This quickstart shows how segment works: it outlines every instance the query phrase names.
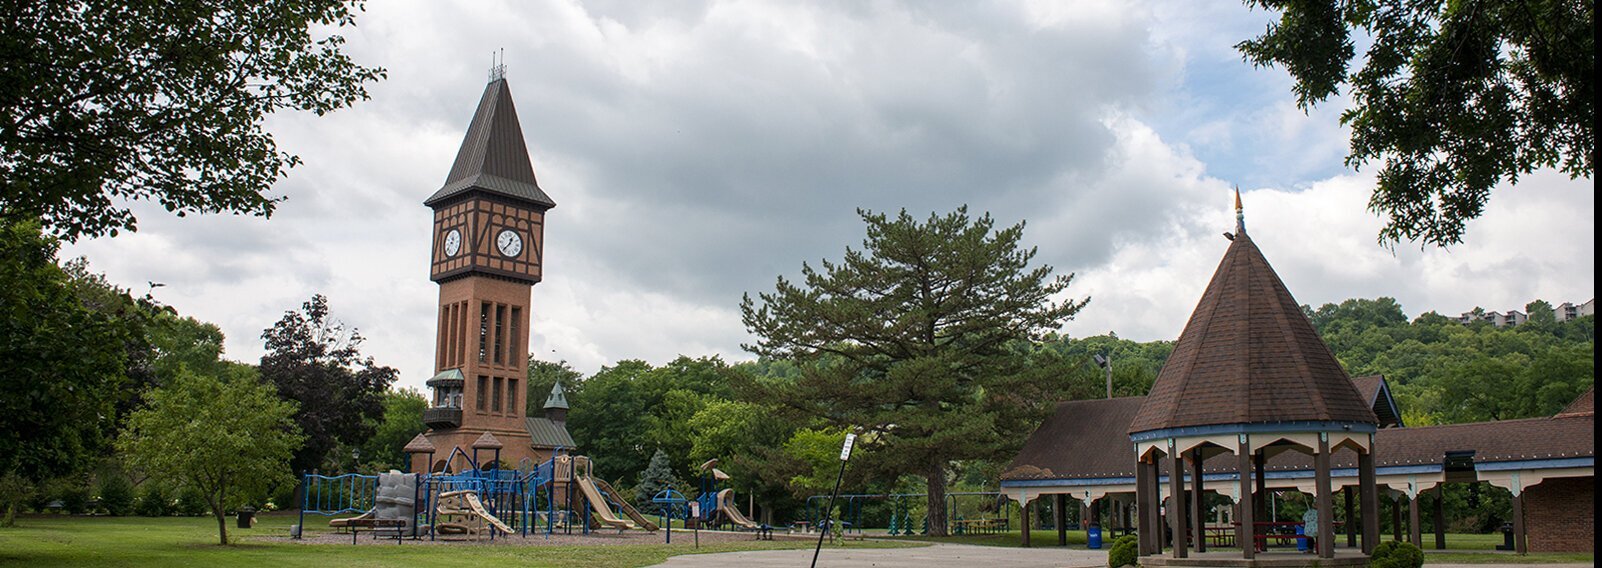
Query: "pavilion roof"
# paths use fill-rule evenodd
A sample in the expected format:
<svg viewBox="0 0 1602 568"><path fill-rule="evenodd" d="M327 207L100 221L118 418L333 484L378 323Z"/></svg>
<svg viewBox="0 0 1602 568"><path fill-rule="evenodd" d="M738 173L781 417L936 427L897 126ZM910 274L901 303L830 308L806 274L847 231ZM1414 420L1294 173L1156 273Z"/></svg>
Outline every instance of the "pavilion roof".
<svg viewBox="0 0 1602 568"><path fill-rule="evenodd" d="M1447 452L1473 451L1475 463L1509 462L1594 457L1594 413L1569 410L1592 399L1589 390L1562 412L1549 417L1405 428L1386 428L1375 432L1376 467L1389 467L1443 464ZM1134 476L1135 454L1130 442L1116 433L1126 431L1135 409L1143 404L1143 397L1061 402L1052 416L1026 441L1021 451L1002 473L1001 480L1126 478ZM1266 471L1303 471L1312 469L1312 458L1304 453L1289 451L1270 457ZM1226 453L1211 457L1204 461L1204 472L1236 472L1235 456ZM1333 454L1332 466L1337 468L1356 467L1356 453L1344 447ZM1167 468L1167 460L1160 460L1161 467Z"/></svg>
<svg viewBox="0 0 1602 568"><path fill-rule="evenodd" d="M1594 415L1594 396L1593 398L1594 386L1573 401L1562 410L1557 416L1561 417L1566 416L1590 416Z"/></svg>
<svg viewBox="0 0 1602 568"><path fill-rule="evenodd" d="M1300 307L1251 238L1241 229L1234 237L1215 273L1145 401L1129 427L1129 434L1165 429L1217 425L1318 421L1378 424L1377 416L1312 326Z"/></svg>

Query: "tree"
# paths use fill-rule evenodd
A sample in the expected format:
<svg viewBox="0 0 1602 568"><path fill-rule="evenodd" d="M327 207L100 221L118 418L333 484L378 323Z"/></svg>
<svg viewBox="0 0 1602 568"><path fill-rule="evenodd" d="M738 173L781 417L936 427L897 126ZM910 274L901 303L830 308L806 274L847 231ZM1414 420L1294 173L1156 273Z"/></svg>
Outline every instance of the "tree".
<svg viewBox="0 0 1602 568"><path fill-rule="evenodd" d="M59 242L42 234L37 223L10 223L0 219L0 298L0 360L4 366L0 379L0 441L0 477L10 477L4 488L24 492L47 480L81 470L104 445L102 432L114 429L115 406L125 374L124 330L116 319L83 305L68 274L55 263ZM2 499L7 504L0 524L12 524L21 494Z"/></svg>
<svg viewBox="0 0 1602 568"><path fill-rule="evenodd" d="M351 26L362 4L338 0L218 0L153 3L118 0L8 2L0 11L8 29L0 47L0 84L8 86L0 90L0 219L42 219L46 230L70 240L136 229L131 201L154 201L175 214L224 212L268 216L282 198L267 195L273 184L301 160L279 150L263 123L279 110L309 111L321 115L368 98L364 84L383 78L385 70L359 66L340 50L345 40L328 32Z"/></svg>
<svg viewBox="0 0 1602 568"><path fill-rule="evenodd" d="M358 447L372 437L384 413L384 394L399 373L391 367L377 365L371 357L363 357L358 349L364 340L356 329L347 329L343 323L331 318L326 298L315 294L299 311L289 311L271 328L264 331L266 354L259 360L262 379L275 386L280 397L298 403L294 419L306 441L298 448L292 461L293 471L302 472L322 467L334 448L340 445Z"/></svg>
<svg viewBox="0 0 1602 568"><path fill-rule="evenodd" d="M843 263L824 261L822 272L803 263L804 280L799 287L780 276L774 292L760 294L760 305L747 294L741 305L743 322L759 341L744 348L762 357L795 360L802 369L801 378L755 390L778 404L842 428L865 428L864 449L887 471L917 472L926 478L928 503L943 503L951 460L997 458L1010 454L1060 397L1068 359L1050 350L1034 350L1031 343L1071 318L1086 302L1054 299L1066 291L1073 275L1052 276L1051 266L1030 266L1037 251L1020 247L1024 224L997 230L989 214L972 220L964 208L920 223L904 211L894 218L859 210L868 228L862 251L847 249ZM935 507L929 518L931 534L945 534L944 511Z"/></svg>
<svg viewBox="0 0 1602 568"><path fill-rule="evenodd" d="M1292 76L1299 107L1307 109L1348 87L1352 106L1341 114L1341 122L1352 129L1347 165L1355 168L1377 161L1382 163L1368 209L1388 218L1378 237L1383 244L1408 239L1445 247L1462 241L1466 222L1480 216L1493 186L1539 169L1557 167L1574 178L1594 176L1594 8L1592 0L1503 0L1402 2L1398 0L1245 0L1248 5L1281 12L1280 19L1261 35L1236 46L1256 66L1282 65ZM1353 35L1372 40L1362 58L1356 58Z"/></svg>
<svg viewBox="0 0 1602 568"><path fill-rule="evenodd" d="M407 467L407 456L402 449L417 435L427 430L420 417L429 404L421 393L410 389L387 390L383 395L383 415L375 426L374 434L360 447L363 459L380 471L390 469L403 469Z"/></svg>
<svg viewBox="0 0 1602 568"><path fill-rule="evenodd" d="M225 512L230 507L261 497L270 485L290 478L289 461L301 439L292 420L296 404L278 398L271 386L263 383L247 368L236 367L223 378L182 372L173 381L147 395L148 407L134 412L118 442L118 448L135 464L161 483L180 483L201 495L218 524L219 544L228 545Z"/></svg>
<svg viewBox="0 0 1602 568"><path fill-rule="evenodd" d="M638 482L635 486L635 502L654 510L658 508L652 504L652 499L661 491L674 488L678 484L678 480L674 474L668 454L659 448L652 456L647 467L639 475Z"/></svg>

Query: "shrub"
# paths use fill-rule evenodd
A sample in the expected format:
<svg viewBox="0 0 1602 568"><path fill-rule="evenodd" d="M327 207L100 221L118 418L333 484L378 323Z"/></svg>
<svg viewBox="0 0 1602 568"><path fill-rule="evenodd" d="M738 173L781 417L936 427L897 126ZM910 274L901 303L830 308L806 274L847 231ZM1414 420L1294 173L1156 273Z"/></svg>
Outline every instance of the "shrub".
<svg viewBox="0 0 1602 568"><path fill-rule="evenodd" d="M110 516L127 516L132 512L134 503L133 486L121 473L110 473L100 477L97 489L102 507Z"/></svg>
<svg viewBox="0 0 1602 568"><path fill-rule="evenodd" d="M187 487L179 491L177 500L176 513L183 516L196 516L205 514L210 510L204 496L198 490Z"/></svg>
<svg viewBox="0 0 1602 568"><path fill-rule="evenodd" d="M1114 540L1108 554L1108 568L1120 568L1127 565L1136 565L1138 561L1138 538L1133 535L1127 535Z"/></svg>
<svg viewBox="0 0 1602 568"><path fill-rule="evenodd" d="M1410 543L1398 541L1385 541L1376 546L1369 563L1370 568L1420 568L1424 562L1424 556L1421 550Z"/></svg>
<svg viewBox="0 0 1602 568"><path fill-rule="evenodd" d="M139 515L149 517L159 517L168 515L171 508L171 498L164 487L153 481L146 483L135 504L135 512Z"/></svg>
<svg viewBox="0 0 1602 568"><path fill-rule="evenodd" d="M62 509L69 514L80 515L88 511L90 504L90 493L87 487L78 482L66 482L60 488L58 497L62 504Z"/></svg>

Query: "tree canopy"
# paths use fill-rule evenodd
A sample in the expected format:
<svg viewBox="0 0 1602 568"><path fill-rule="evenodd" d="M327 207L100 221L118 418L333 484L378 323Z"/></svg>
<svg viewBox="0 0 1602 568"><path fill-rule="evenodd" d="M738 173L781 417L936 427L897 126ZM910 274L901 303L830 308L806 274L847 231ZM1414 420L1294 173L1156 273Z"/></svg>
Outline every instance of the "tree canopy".
<svg viewBox="0 0 1602 568"><path fill-rule="evenodd" d="M114 429L115 408L127 379L127 328L116 318L86 304L71 276L56 263L58 241L42 233L37 222L13 223L0 221L0 300L0 361L5 366L0 378L0 448L0 476L15 477L7 484L20 488L83 468L108 443L102 433Z"/></svg>
<svg viewBox="0 0 1602 568"><path fill-rule="evenodd" d="M0 219L41 219L46 231L69 239L99 236L137 228L131 201L153 201L175 214L223 212L269 216L282 197L268 194L272 185L301 160L279 150L263 123L280 109L325 114L367 98L365 85L385 76L382 68L359 66L341 51L344 37L326 32L352 26L361 5L343 0L189 0L155 3L114 0L57 0L40 2L5 2L0 13L7 27L0 46L0 168Z"/></svg>
<svg viewBox="0 0 1602 568"><path fill-rule="evenodd" d="M383 420L385 393L399 375L395 368L379 365L370 357L364 357L359 350L364 338L331 316L326 297L315 295L297 311L290 311L263 333L266 351L260 362L260 372L263 379L275 386L280 397L298 403L294 418L306 440L297 450L292 465L297 473L321 468L337 446L358 447L372 437Z"/></svg>
<svg viewBox="0 0 1602 568"><path fill-rule="evenodd" d="M894 217L859 210L868 232L862 250L847 249L843 262L823 261L821 271L803 263L800 286L780 277L773 292L744 298L741 307L744 324L759 341L744 348L764 358L791 360L802 372L794 381L774 381L750 391L781 406L839 427L864 429L863 451L873 457L864 466L924 475L930 503L942 503L952 460L998 458L1010 454L1053 403L1066 397L1062 370L1067 360L1048 350L1035 350L1031 344L1059 327L1084 305L1084 301L1058 300L1073 276L1052 274L1052 267L1032 264L1036 250L1020 246L1024 224L998 229L989 214L973 218L963 209L920 222L904 211ZM930 510L930 533L944 534L944 511L937 507Z"/></svg>
<svg viewBox="0 0 1602 568"><path fill-rule="evenodd" d="M290 479L289 461L301 439L291 418L296 405L277 397L272 386L261 383L250 368L234 367L220 377L181 372L167 385L148 393L148 406L133 413L117 445L134 466L167 483L181 484L203 496L218 524L219 543L228 545L225 510L262 497L272 485Z"/></svg>
<svg viewBox="0 0 1602 568"><path fill-rule="evenodd" d="M1387 219L1378 237L1389 244L1404 239L1444 246L1461 242L1467 222L1480 216L1493 187L1541 168L1557 168L1573 177L1594 177L1594 6L1591 0L1503 0L1402 2L1398 0L1245 0L1248 5L1280 12L1280 19L1259 36L1236 45L1248 61L1260 66L1282 65L1296 81L1293 90L1302 109L1310 108L1347 88L1352 102L1340 120L1352 130L1347 164L1355 168L1379 161L1378 181L1368 207ZM1357 68L1357 43L1367 45Z"/></svg>

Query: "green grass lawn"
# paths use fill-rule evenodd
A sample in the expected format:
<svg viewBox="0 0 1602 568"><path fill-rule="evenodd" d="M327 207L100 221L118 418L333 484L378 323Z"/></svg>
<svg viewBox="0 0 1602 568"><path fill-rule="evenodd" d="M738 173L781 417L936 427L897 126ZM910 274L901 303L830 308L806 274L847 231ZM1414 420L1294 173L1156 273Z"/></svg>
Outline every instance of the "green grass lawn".
<svg viewBox="0 0 1602 568"><path fill-rule="evenodd" d="M17 527L0 529L0 565L33 566L202 566L210 568L236 566L303 566L319 568L353 568L374 566L451 567L474 565L605 568L647 566L681 554L754 550L810 548L814 543L796 540L754 541L703 545L695 550L689 538L674 538L674 544L549 546L405 545L388 546L310 545L263 539L262 535L283 536L297 519L291 513L261 516L255 529L237 530L229 518L230 547L217 546L216 523L212 518L97 518L41 516L19 518ZM898 543L870 542L846 542L836 546L869 548L896 547ZM309 523L308 534L318 529Z"/></svg>

